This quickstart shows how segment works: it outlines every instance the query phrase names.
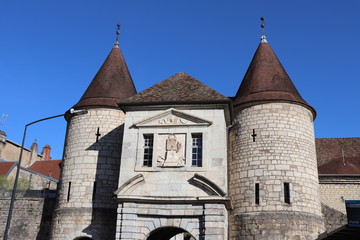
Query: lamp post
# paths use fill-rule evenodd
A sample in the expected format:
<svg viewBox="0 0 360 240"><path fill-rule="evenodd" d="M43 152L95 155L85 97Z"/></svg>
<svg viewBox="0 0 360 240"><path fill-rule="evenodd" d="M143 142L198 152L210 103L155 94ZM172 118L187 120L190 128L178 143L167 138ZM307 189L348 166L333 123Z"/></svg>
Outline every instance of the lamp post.
<svg viewBox="0 0 360 240"><path fill-rule="evenodd" d="M15 177L14 184L12 192L9 210L8 214L7 221L3 238L3 240L7 240L11 223L11 221L13 210L17 188L17 184L18 182L20 169L22 158L25 140L26 135L27 127L36 123L64 116L66 114L59 114L61 115L57 115L37 120L30 123L26 124L24 129L21 148ZM74 115L79 115L86 114L88 110L78 110L70 109L69 112Z"/></svg>

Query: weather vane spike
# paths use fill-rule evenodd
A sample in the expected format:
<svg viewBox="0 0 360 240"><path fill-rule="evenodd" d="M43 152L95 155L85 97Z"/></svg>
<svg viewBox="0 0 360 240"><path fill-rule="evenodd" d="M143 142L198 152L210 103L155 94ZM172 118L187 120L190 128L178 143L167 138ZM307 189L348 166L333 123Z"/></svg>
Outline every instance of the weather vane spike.
<svg viewBox="0 0 360 240"><path fill-rule="evenodd" d="M264 31L265 27L264 19L265 21L264 17L261 17L260 20L262 21L261 25L262 31L261 42L267 42L265 34L265 29Z"/></svg>
<svg viewBox="0 0 360 240"><path fill-rule="evenodd" d="M120 26L122 25L118 24L117 24L116 39L114 46L115 47L119 48L117 47L119 47L118 37L120 33Z"/></svg>

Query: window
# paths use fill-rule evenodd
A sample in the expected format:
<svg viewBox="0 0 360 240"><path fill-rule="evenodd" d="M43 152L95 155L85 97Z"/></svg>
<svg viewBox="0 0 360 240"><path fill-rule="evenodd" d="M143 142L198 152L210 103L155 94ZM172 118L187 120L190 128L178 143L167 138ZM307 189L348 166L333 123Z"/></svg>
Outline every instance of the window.
<svg viewBox="0 0 360 240"><path fill-rule="evenodd" d="M154 138L153 135L144 135L144 151L143 166L151 167L152 166L153 152L153 142Z"/></svg>
<svg viewBox="0 0 360 240"><path fill-rule="evenodd" d="M290 184L286 182L284 184L284 202L288 204L290 204Z"/></svg>
<svg viewBox="0 0 360 240"><path fill-rule="evenodd" d="M192 166L202 167L202 134L192 134Z"/></svg>
<svg viewBox="0 0 360 240"><path fill-rule="evenodd" d="M259 183L255 183L255 204L259 205L260 203L259 188Z"/></svg>
<svg viewBox="0 0 360 240"><path fill-rule="evenodd" d="M96 191L97 183L98 182L94 181L93 188L92 200L95 200L96 195Z"/></svg>
<svg viewBox="0 0 360 240"><path fill-rule="evenodd" d="M70 199L71 187L71 182L69 182L68 185L67 199L67 201L68 203Z"/></svg>

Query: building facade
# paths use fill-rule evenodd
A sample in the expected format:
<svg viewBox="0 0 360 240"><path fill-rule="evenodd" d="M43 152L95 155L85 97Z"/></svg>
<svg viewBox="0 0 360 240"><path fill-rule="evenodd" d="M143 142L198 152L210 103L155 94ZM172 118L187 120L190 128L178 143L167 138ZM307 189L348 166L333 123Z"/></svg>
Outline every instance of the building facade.
<svg viewBox="0 0 360 240"><path fill-rule="evenodd" d="M137 93L119 46L118 41L80 100L73 108L88 110L86 115L73 116L68 112L66 118L68 124L63 165L58 197L53 223L51 240L106 239L149 239L218 239L317 239L325 230L319 191L318 171L313 122L316 112L301 96L263 35L235 98L226 97L185 73L178 73L141 92Z"/></svg>

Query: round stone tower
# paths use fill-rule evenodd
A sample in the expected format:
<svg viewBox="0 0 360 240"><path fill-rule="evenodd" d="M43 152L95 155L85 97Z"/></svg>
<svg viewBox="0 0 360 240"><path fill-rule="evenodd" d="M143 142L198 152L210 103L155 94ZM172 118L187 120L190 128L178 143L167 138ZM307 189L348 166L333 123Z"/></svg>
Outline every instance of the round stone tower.
<svg viewBox="0 0 360 240"><path fill-rule="evenodd" d="M136 94L135 88L119 46L117 39L115 45L100 69L78 103L72 107L76 110L87 110L87 114L76 116L68 112L65 116L68 123L67 130L58 199L53 222L51 239L80 239L80 237L88 237L94 240L101 239L115 239L117 204L113 197L114 192L118 186L119 172L123 133L123 126L125 115L119 108L117 103Z"/></svg>
<svg viewBox="0 0 360 240"><path fill-rule="evenodd" d="M230 192L233 208L230 218L231 232L231 239L244 239L248 237L255 237L255 239L316 239L319 234L323 232L323 224L318 187L318 176L313 123L316 113L314 109L306 102L302 98L263 35L259 45L234 100L234 113L235 123L230 132L231 155L230 166Z"/></svg>

